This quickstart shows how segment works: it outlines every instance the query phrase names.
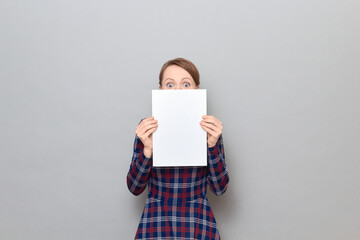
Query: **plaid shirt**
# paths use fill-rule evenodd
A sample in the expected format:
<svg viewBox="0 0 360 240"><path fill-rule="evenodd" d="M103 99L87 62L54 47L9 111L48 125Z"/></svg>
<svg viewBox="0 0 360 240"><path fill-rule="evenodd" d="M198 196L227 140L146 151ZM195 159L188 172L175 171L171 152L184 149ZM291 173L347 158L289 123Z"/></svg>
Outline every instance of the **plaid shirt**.
<svg viewBox="0 0 360 240"><path fill-rule="evenodd" d="M222 134L214 147L208 147L208 165L201 167L152 167L152 155L149 159L144 155L143 150L144 146L139 138L135 134L134 150L130 168L127 177L127 184L131 193L138 195L142 193L148 184L148 195L138 228L136 234L135 239L152 240L159 239L186 240L203 239L216 240L221 239L217 228L215 219L206 196L208 184L213 193L220 195L226 191L229 180L228 172L226 166Z"/></svg>

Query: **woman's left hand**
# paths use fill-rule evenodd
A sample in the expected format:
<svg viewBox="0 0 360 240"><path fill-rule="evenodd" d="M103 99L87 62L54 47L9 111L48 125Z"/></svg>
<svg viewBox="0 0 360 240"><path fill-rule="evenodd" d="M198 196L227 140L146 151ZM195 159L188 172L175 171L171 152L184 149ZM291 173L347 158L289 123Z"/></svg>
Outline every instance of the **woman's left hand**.
<svg viewBox="0 0 360 240"><path fill-rule="evenodd" d="M223 128L221 123L216 117L208 115L204 115L202 116L203 120L199 122L201 126L207 133L207 139L208 147L212 147L215 146L222 132L222 130Z"/></svg>

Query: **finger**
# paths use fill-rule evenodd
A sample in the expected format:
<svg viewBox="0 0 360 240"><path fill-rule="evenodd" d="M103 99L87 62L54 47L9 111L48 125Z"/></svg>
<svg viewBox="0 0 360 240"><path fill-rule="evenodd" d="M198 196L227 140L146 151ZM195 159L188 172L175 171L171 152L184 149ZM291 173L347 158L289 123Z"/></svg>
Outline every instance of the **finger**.
<svg viewBox="0 0 360 240"><path fill-rule="evenodd" d="M214 124L215 125L220 126L221 124L221 123L216 117L209 115L210 116L206 115L201 116L203 117L203 121L210 122Z"/></svg>
<svg viewBox="0 0 360 240"><path fill-rule="evenodd" d="M213 125L221 126L221 123L218 119L214 118L204 118L203 121L209 122L215 124Z"/></svg>
<svg viewBox="0 0 360 240"><path fill-rule="evenodd" d="M149 122L150 121L155 120L154 116L150 116L152 117L145 118L140 124Z"/></svg>
<svg viewBox="0 0 360 240"><path fill-rule="evenodd" d="M201 124L209 128L210 129L211 129L218 135L220 135L222 131L223 127L222 126L218 127L217 127L212 124L206 123Z"/></svg>
<svg viewBox="0 0 360 240"><path fill-rule="evenodd" d="M147 138L151 138L154 131L155 132L157 130L157 126L155 127L154 127L150 129L146 132L144 133L144 137Z"/></svg>
<svg viewBox="0 0 360 240"><path fill-rule="evenodd" d="M211 123L208 123L203 121L202 120L201 125L206 126L214 131L216 131L217 127L218 126L216 126Z"/></svg>
<svg viewBox="0 0 360 240"><path fill-rule="evenodd" d="M202 128L208 133L212 136L216 136L217 135L215 131L204 125L202 125Z"/></svg>
<svg viewBox="0 0 360 240"><path fill-rule="evenodd" d="M207 124L207 126L213 128L213 127L218 128L219 128L219 125L215 122L203 120L200 122L203 124Z"/></svg>
<svg viewBox="0 0 360 240"><path fill-rule="evenodd" d="M137 127L142 128L149 125L155 124L159 121L157 120L151 120L147 121Z"/></svg>
<svg viewBox="0 0 360 240"><path fill-rule="evenodd" d="M213 119L217 119L215 116L211 115L202 115L202 118Z"/></svg>
<svg viewBox="0 0 360 240"><path fill-rule="evenodd" d="M156 131L158 126L151 128L146 132L146 135L148 136L154 132Z"/></svg>
<svg viewBox="0 0 360 240"><path fill-rule="evenodd" d="M153 127L157 127L158 125L156 121L152 121L140 126L140 124L137 128L136 131L138 135L142 135L149 129Z"/></svg>
<svg viewBox="0 0 360 240"><path fill-rule="evenodd" d="M147 124L151 121L154 121L153 116L146 118L141 121L137 126L136 131L139 131L137 130L143 127L143 126Z"/></svg>
<svg viewBox="0 0 360 240"><path fill-rule="evenodd" d="M145 132L146 132L153 128L157 129L158 127L158 123L154 123L154 124L147 125L146 128Z"/></svg>
<svg viewBox="0 0 360 240"><path fill-rule="evenodd" d="M222 130L223 128L220 121L219 122L219 123L214 120L216 119L205 119L201 121L201 123L205 123L210 124L216 128ZM214 128L209 125L207 125L208 127L212 128Z"/></svg>
<svg viewBox="0 0 360 240"><path fill-rule="evenodd" d="M138 126L139 131L144 132L150 127L156 124L157 124L157 120L150 120L146 122L145 122L142 124Z"/></svg>
<svg viewBox="0 0 360 240"><path fill-rule="evenodd" d="M209 122L211 123L209 123L202 121L202 123L207 124L208 124L207 126L211 128L215 131L219 132L221 135L222 129L223 131L223 126L222 126L220 121L220 124Z"/></svg>

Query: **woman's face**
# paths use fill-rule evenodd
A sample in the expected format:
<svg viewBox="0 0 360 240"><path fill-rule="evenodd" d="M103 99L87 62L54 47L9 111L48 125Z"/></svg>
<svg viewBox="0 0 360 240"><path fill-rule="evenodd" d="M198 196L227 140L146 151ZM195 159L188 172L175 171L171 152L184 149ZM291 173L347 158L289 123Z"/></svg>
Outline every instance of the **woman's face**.
<svg viewBox="0 0 360 240"><path fill-rule="evenodd" d="M196 86L195 82L192 77L187 71L180 67L176 65L170 65L170 66L166 68L163 74L163 77L161 86L159 86L159 89L165 90L180 89L198 89L199 87L200 86Z"/></svg>

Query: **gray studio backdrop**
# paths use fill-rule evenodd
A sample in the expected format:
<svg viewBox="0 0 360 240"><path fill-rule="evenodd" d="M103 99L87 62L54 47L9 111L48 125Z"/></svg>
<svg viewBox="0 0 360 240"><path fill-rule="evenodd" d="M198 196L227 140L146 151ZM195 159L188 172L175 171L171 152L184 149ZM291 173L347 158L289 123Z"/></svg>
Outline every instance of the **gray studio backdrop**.
<svg viewBox="0 0 360 240"><path fill-rule="evenodd" d="M158 74L163 62L176 57L184 57L193 61L199 68L201 75L201 88L208 89L208 113L222 120L225 151L230 177L230 186L223 196L217 197L207 191L223 240L360 240L360 106L360 33L360 2L355 0L314 0L176 1L52 0L0 0L0 7L0 225L0 240L104 240L133 239L143 210L146 192L136 198L127 190L126 175L130 165L136 126L141 118L151 116L151 90L158 88Z"/></svg>

